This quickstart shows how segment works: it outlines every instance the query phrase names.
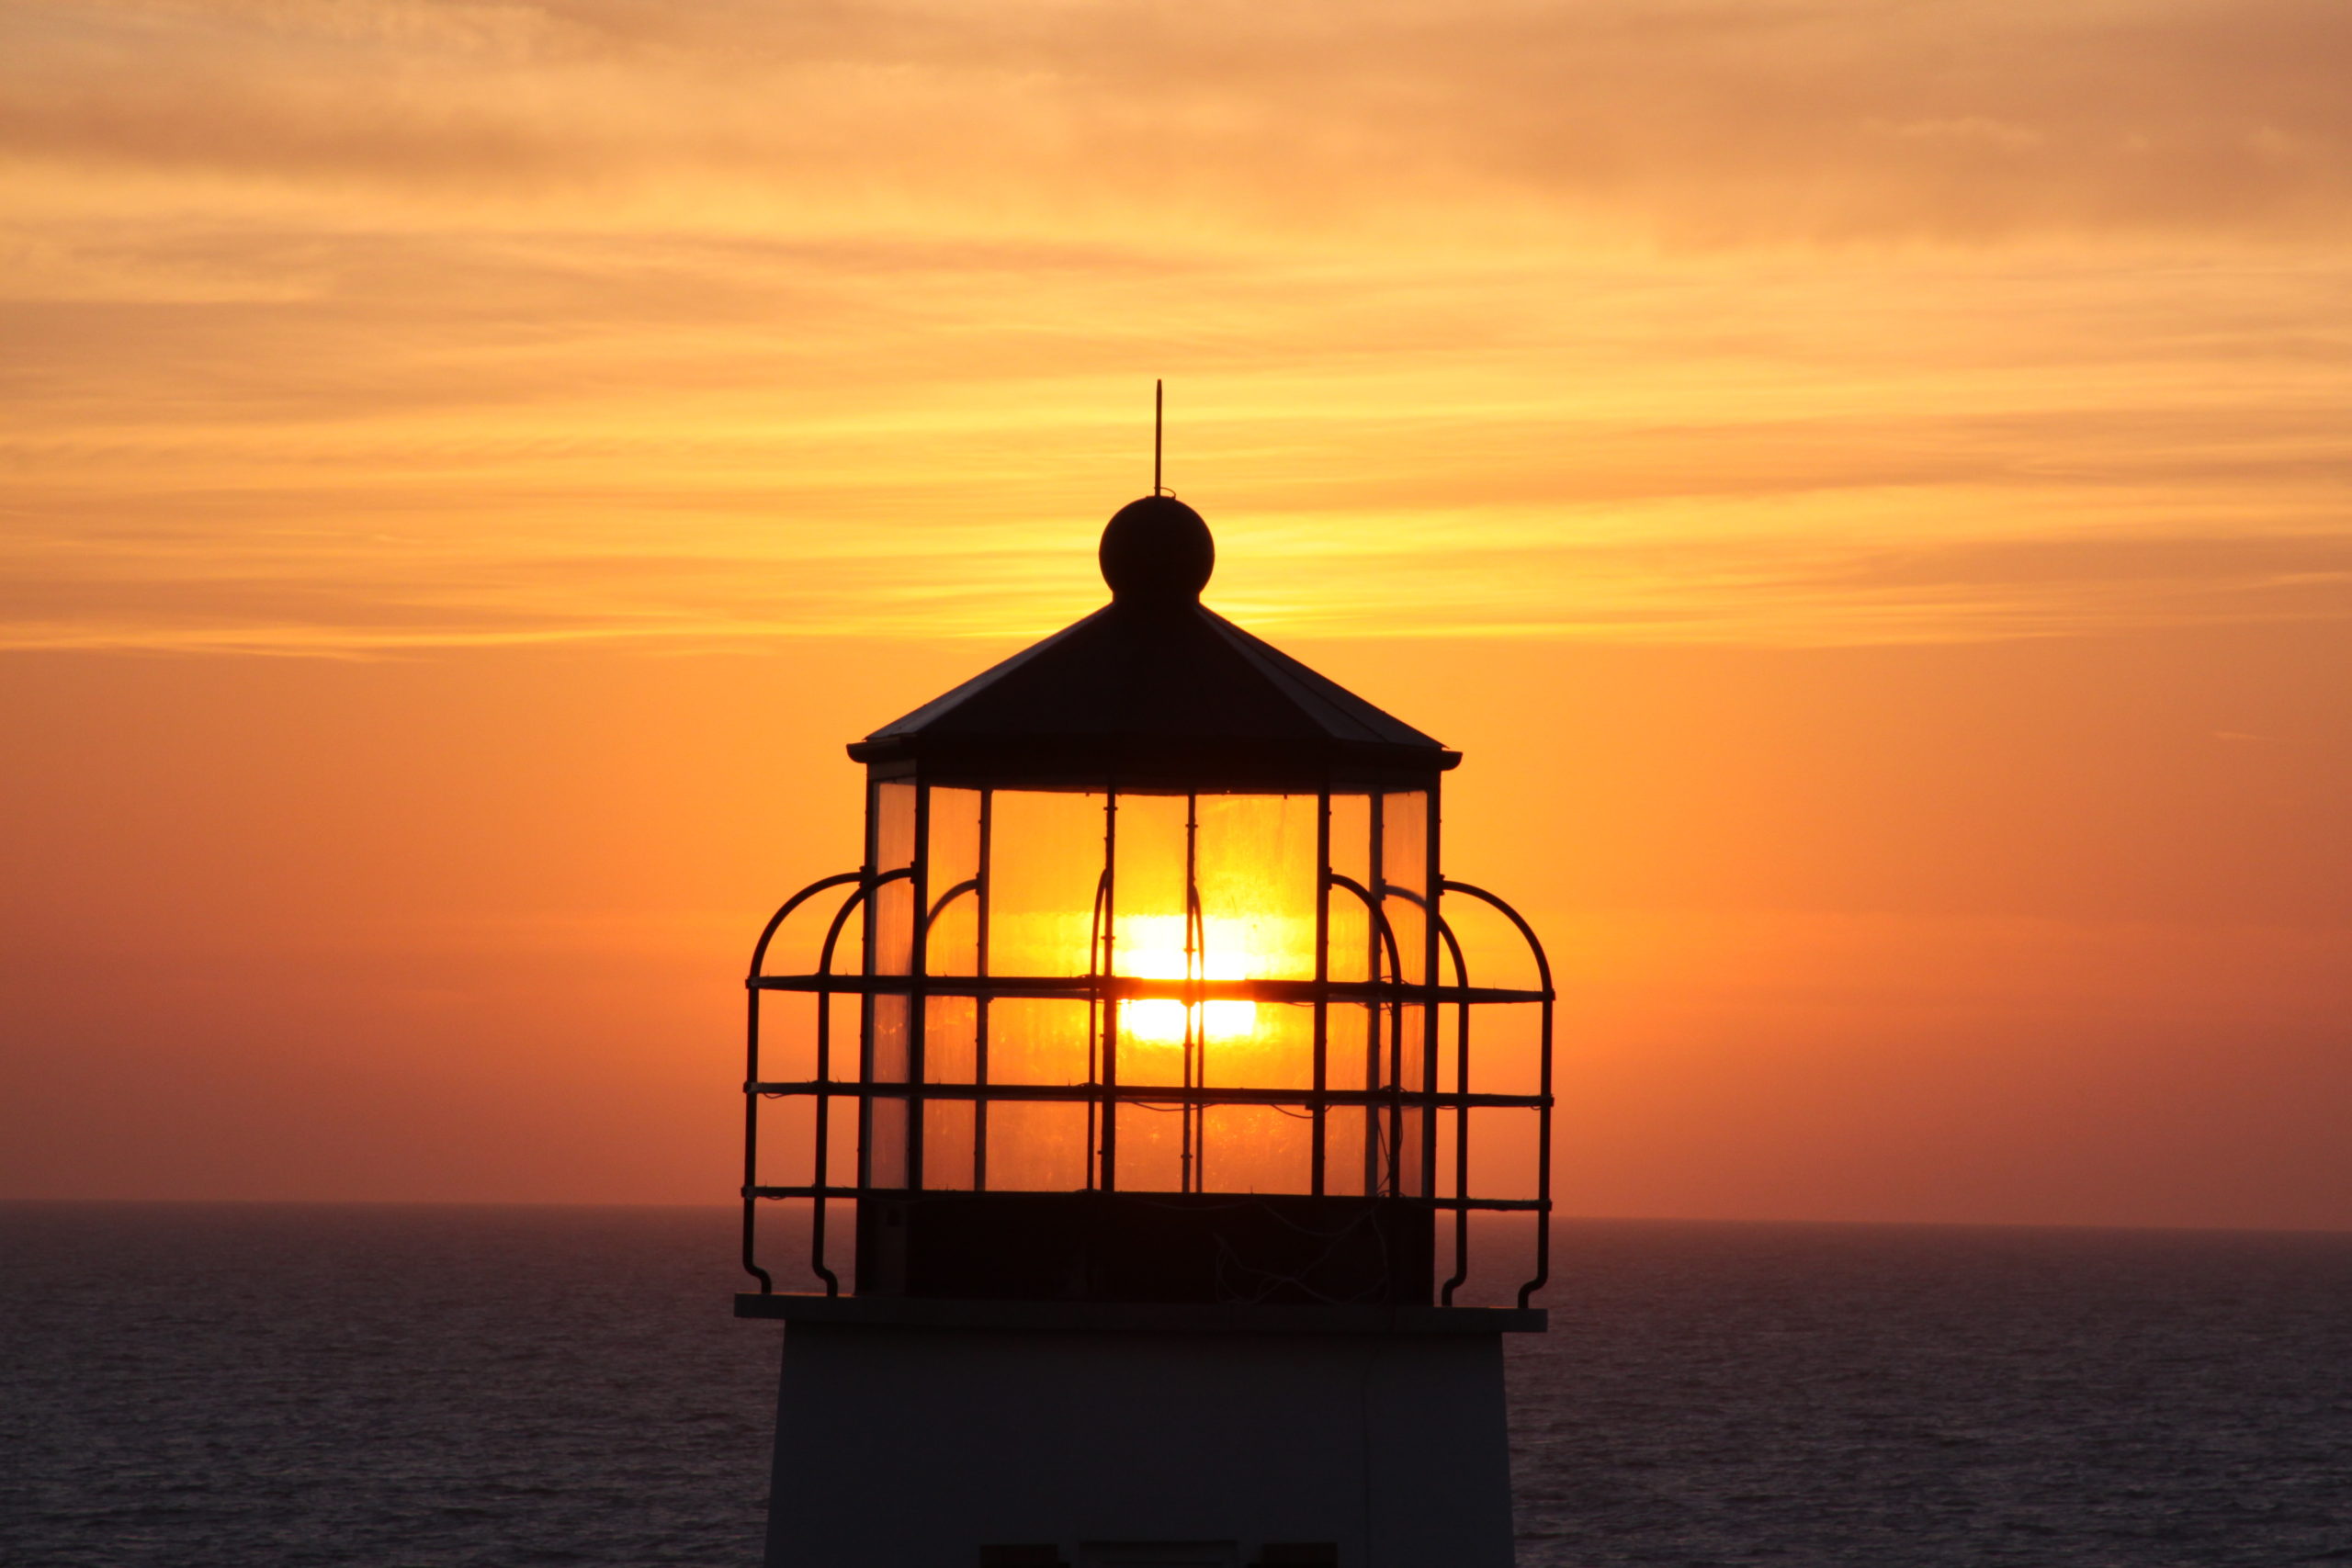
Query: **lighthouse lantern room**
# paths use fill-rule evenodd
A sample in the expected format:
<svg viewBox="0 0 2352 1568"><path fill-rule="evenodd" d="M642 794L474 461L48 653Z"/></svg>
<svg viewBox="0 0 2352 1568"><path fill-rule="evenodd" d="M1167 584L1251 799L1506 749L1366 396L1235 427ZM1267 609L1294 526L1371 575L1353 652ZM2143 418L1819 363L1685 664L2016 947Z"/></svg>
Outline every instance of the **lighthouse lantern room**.
<svg viewBox="0 0 2352 1568"><path fill-rule="evenodd" d="M760 933L749 977L742 1261L758 1283L737 1312L787 1322L768 1545L769 1568L1309 1564L1499 1568L1512 1560L1499 1335L1544 1325L1530 1299L1547 1276L1553 984L1535 933L1502 899L1441 869L1441 781L1459 756L1202 606L1214 542L1193 509L1157 491L1113 517L1099 550L1111 604L849 748L867 772L863 863L795 894ZM1476 982L1457 930L1465 908L1523 949L1510 986ZM1493 1307L1462 1305L1484 1237L1525 1264ZM1473 1027L1500 1010L1517 1028Z"/></svg>

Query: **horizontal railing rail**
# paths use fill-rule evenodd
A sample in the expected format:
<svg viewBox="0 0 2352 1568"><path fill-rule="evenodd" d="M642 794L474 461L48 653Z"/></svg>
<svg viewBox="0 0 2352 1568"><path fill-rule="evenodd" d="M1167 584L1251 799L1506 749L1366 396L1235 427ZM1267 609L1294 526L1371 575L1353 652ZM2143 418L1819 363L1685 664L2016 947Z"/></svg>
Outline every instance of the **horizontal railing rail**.
<svg viewBox="0 0 2352 1568"><path fill-rule="evenodd" d="M969 1195L969 1189L894 1189L839 1184L820 1186L811 1185L758 1186L744 1189L744 1197L767 1200L814 1199L869 1199L918 1200L929 1198L960 1198ZM1420 1196L1382 1194L1365 1201L1381 1203L1441 1210L1465 1210L1532 1213L1548 1212L1552 1206L1548 1199L1493 1199L1427 1195ZM1123 1189L1112 1196L1143 1199L1177 1196L1172 1193L1143 1189ZM1201 1195L1215 1198L1245 1199L1259 1195L1242 1191L1224 1192L1212 1190ZM1024 1193L1028 1190L1002 1190Z"/></svg>
<svg viewBox="0 0 2352 1568"><path fill-rule="evenodd" d="M800 993L1014 997L1087 1000L1091 999L1214 1001L1411 1003L1439 1005L1549 1002L1557 999L1551 990L1413 984L1391 981L1167 978L1125 976L948 976L928 975L816 975L755 976L746 982L753 989Z"/></svg>
<svg viewBox="0 0 2352 1568"><path fill-rule="evenodd" d="M1125 1083L1046 1085L1012 1082L917 1082L899 1080L804 1080L750 1083L747 1091L772 1098L791 1096L1057 1102L1081 1101L1294 1106L1301 1109L1403 1106L1409 1109L1544 1109L1554 1104L1549 1095L1390 1089L1315 1090L1306 1088L1182 1086Z"/></svg>

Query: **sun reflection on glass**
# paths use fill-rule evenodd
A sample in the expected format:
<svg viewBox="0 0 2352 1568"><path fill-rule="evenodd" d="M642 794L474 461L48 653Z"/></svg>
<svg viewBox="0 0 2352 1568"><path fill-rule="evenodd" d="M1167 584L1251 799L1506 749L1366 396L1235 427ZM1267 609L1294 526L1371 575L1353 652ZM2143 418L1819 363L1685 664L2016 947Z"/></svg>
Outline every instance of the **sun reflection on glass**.
<svg viewBox="0 0 2352 1568"><path fill-rule="evenodd" d="M1137 978L1181 981L1190 977L1212 980L1238 980L1263 971L1245 942L1242 922L1204 921L1197 952L1186 953L1184 919L1174 916L1136 916L1120 920L1116 972ZM1219 999L1189 1006L1180 998L1163 998L1127 1001L1121 1009L1123 1032L1133 1043L1179 1047L1190 1036L1200 1042L1228 1043L1250 1039L1258 1028L1258 1004L1249 1000Z"/></svg>

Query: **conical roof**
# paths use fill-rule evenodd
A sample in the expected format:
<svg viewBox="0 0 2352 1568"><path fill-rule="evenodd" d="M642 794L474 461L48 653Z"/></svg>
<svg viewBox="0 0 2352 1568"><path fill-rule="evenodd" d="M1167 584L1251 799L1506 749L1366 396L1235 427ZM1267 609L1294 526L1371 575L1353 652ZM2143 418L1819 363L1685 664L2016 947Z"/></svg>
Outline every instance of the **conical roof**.
<svg viewBox="0 0 2352 1568"><path fill-rule="evenodd" d="M1369 784L1416 788L1457 762L1460 755L1201 605L1196 598L1214 563L1214 544L1197 512L1162 494L1130 503L1106 526L1101 554L1114 602L850 746L851 757L889 773L917 770L938 782L1166 789L1304 789Z"/></svg>

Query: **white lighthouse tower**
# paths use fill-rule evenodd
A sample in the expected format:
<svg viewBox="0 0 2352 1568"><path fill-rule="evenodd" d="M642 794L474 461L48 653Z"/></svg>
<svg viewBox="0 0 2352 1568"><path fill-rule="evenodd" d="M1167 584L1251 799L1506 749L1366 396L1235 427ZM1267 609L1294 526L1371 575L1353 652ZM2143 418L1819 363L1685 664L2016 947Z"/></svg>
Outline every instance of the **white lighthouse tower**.
<svg viewBox="0 0 2352 1568"><path fill-rule="evenodd" d="M1441 871L1440 778L1460 757L1201 606L1215 548L1197 513L1157 491L1112 518L1100 550L1112 604L849 748L868 773L863 864L797 894L762 931L751 974L743 1258L760 1290L737 1297L739 1315L786 1321L767 1556L768 1568L1508 1568L1512 1544L1500 1336L1545 1326L1530 1299L1546 1273L1552 981L1534 933L1498 899ZM1453 1305L1473 1268L1472 1213L1514 1211L1532 1224L1533 1277L1515 1285L1516 1307ZM1518 988L1474 985L1449 911L1467 905L1524 939L1534 978ZM1475 1021L1495 1008L1532 1014L1532 1080L1498 1088ZM807 1259L761 1253L762 1208L802 1211ZM1525 1149L1507 1193L1471 1190L1501 1141Z"/></svg>

